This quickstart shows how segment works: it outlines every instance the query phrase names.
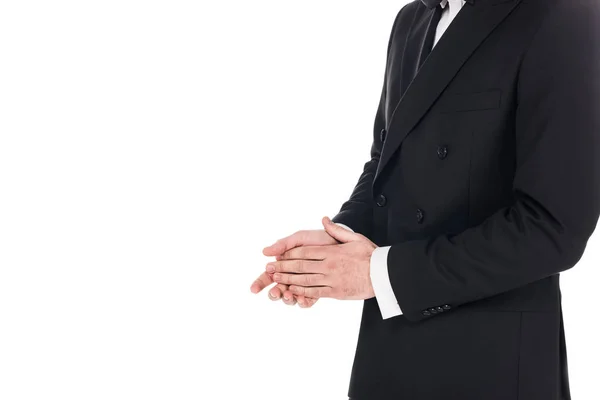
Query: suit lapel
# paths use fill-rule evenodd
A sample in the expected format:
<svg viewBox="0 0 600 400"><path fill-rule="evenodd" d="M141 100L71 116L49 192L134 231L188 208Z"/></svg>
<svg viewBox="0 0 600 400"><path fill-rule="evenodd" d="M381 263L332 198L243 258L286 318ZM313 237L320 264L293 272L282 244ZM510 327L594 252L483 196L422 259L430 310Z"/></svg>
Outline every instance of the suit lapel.
<svg viewBox="0 0 600 400"><path fill-rule="evenodd" d="M458 71L480 44L507 16L521 0L476 0L472 3L466 3L442 36L417 73L418 64L432 12L428 10L416 18L408 38L402 62L402 96L391 116L388 126L388 140L385 141L377 171L374 180L375 181L403 141L451 81Z"/></svg>
<svg viewBox="0 0 600 400"><path fill-rule="evenodd" d="M423 7L417 11L410 31L408 35L402 60L400 88L400 93L404 94L417 73L420 59L421 59L428 30L431 24L434 11Z"/></svg>

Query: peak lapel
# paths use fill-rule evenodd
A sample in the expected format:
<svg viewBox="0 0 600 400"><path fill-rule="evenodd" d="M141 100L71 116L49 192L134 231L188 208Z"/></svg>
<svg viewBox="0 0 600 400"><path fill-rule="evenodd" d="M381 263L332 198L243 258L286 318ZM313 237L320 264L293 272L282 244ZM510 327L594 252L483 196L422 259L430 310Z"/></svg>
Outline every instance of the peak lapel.
<svg viewBox="0 0 600 400"><path fill-rule="evenodd" d="M376 181L381 172L405 138L428 110L482 41L502 22L521 0L476 0L472 3L466 3L442 36L415 76L411 81L391 116L388 126L388 138L385 142L374 181ZM423 42L426 29L416 29L418 35L411 31L406 47L405 57L407 61L403 61L403 82L406 73L410 73L417 65ZM422 17L428 21L430 16L430 12L425 12ZM413 56L408 58L410 52Z"/></svg>
<svg viewBox="0 0 600 400"><path fill-rule="evenodd" d="M402 59L400 87L400 93L404 94L412 81L416 75L418 71L420 61L423 56L425 41L427 33L430 28L434 11L421 7L417 11L407 38Z"/></svg>

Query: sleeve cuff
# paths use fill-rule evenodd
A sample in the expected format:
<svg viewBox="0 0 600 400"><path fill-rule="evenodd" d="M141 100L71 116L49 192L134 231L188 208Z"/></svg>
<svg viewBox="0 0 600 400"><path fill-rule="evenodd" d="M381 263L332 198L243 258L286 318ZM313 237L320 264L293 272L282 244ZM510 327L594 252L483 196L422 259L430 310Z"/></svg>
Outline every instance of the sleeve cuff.
<svg viewBox="0 0 600 400"><path fill-rule="evenodd" d="M355 231L351 229L351 228L344 224L340 223L335 223L338 225L352 232L353 232Z"/></svg>
<svg viewBox="0 0 600 400"><path fill-rule="evenodd" d="M402 311L399 305L393 290L389 276L388 270L387 259L390 246L379 247L374 250L371 256L370 265L370 275L374 292L382 315L383 319L387 319L395 316L402 315Z"/></svg>

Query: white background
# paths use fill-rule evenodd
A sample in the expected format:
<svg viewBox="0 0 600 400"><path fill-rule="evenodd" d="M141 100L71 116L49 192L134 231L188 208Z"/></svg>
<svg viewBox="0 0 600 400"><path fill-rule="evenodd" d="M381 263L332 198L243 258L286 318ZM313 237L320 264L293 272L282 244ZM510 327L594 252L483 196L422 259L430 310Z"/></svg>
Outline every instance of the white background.
<svg viewBox="0 0 600 400"><path fill-rule="evenodd" d="M269 261L260 251L278 238L300 229L319 228L322 215L333 216L348 197L369 155L373 121L382 83L387 41L394 17L405 1L130 1L21 1L1 1L0 14L0 399L284 399L345 400L360 319L361 303L322 300L310 311L269 301L265 293L252 296L248 287ZM600 399L597 375L600 352L597 297L599 236L593 238L581 263L562 277L563 297L573 399Z"/></svg>

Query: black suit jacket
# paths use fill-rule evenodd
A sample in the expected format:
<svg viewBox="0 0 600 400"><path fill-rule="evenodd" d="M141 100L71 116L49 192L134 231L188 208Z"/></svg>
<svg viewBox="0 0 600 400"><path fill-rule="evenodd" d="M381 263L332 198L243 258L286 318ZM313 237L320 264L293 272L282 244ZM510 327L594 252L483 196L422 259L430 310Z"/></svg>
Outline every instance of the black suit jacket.
<svg viewBox="0 0 600 400"><path fill-rule="evenodd" d="M413 400L538 400L569 399L569 390L558 274L577 264L596 225L600 209L599 159L600 111L600 5L599 0L473 0L466 3L419 70L419 59L433 12L416 0L403 8L396 17L389 42L384 84L375 120L371 156L351 196L333 220L345 224L382 246L391 245L387 265L394 292L404 315L383 320L375 298L365 301L349 391L351 399L366 400L406 399Z"/></svg>

